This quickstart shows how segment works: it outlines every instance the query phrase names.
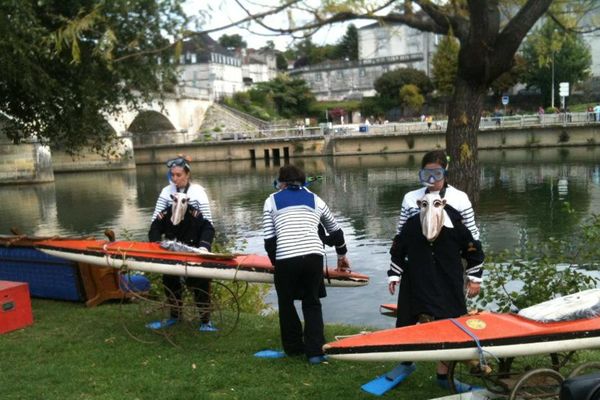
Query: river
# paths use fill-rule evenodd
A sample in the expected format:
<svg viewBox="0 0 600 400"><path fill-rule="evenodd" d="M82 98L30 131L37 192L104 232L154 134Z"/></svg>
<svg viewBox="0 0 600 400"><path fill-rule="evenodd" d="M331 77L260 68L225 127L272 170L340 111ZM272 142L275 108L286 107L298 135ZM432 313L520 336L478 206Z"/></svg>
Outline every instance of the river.
<svg viewBox="0 0 600 400"><path fill-rule="evenodd" d="M325 321L367 326L392 327L393 320L378 314L378 304L396 301L387 291L386 273L389 263L388 250L394 235L403 193L418 187L417 171L422 154L395 154L397 155L293 159L292 162L304 168L307 173L323 176L324 180L310 187L327 202L345 231L352 269L371 276L371 283L367 287L330 289L323 303ZM600 147L554 149L481 151L481 198L476 217L486 247L496 251L518 245L520 235L526 232L531 240L542 241L549 237L569 238L588 215L600 213ZM0 198L4 206L0 212L0 233L5 234L15 225L29 235L92 235L102 239L104 229L112 228L120 239L146 240L150 219L158 193L166 183L166 167L162 165L142 165L131 171L85 172L56 174L54 183L27 185L2 186ZM262 162L236 161L235 162L192 163L193 180L203 185L209 193L216 229L234 242L239 251L264 253L260 225L264 199L274 190L273 185L279 166ZM335 252L328 251L328 264L335 265ZM272 302L276 299L272 292L267 299Z"/></svg>

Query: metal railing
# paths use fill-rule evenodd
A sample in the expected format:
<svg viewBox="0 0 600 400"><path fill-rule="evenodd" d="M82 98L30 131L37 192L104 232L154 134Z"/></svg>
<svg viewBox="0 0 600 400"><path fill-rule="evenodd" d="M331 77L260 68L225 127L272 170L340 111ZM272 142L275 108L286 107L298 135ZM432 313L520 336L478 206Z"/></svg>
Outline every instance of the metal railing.
<svg viewBox="0 0 600 400"><path fill-rule="evenodd" d="M445 133L447 126L447 120L433 120L430 125L425 121L417 121L374 124L349 124L337 125L329 123L313 127L297 126L281 126L253 131L237 131L188 134L189 133L163 133L153 139L151 134L141 135L135 135L134 144L148 144L198 142L212 142L250 140L267 140L275 138L306 138L323 137L327 135L336 136L352 136L382 134L402 135L415 134L434 134ZM582 112L581 113L542 114L506 116L492 116L482 117L479 129L485 131L503 129L522 129L534 127L567 126L578 126L600 124L600 116L593 113Z"/></svg>

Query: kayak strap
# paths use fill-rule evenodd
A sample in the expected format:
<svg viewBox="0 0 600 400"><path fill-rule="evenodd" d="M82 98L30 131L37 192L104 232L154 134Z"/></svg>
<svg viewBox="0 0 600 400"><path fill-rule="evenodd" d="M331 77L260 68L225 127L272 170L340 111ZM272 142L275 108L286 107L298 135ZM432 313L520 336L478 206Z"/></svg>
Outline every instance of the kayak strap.
<svg viewBox="0 0 600 400"><path fill-rule="evenodd" d="M481 366L487 366L487 362L485 357L485 353L489 354L497 360L496 356L489 352L484 350L481 345L479 339L475 333L455 319L450 317L451 322L472 338L476 345L479 355L479 361Z"/></svg>

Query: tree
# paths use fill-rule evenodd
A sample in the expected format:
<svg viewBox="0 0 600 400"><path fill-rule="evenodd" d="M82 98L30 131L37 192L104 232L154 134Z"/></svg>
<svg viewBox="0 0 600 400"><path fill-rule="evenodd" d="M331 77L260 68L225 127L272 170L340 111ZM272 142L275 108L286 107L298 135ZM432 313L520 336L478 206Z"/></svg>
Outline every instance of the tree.
<svg viewBox="0 0 600 400"><path fill-rule="evenodd" d="M359 56L358 51L358 30L354 24L350 24L347 29L345 34L335 48L334 55L336 59L340 59L354 61L358 60Z"/></svg>
<svg viewBox="0 0 600 400"><path fill-rule="evenodd" d="M524 75L526 72L527 67L526 63L524 59L520 54L516 54L514 58L514 64L512 68L508 71L502 74L491 84L491 88L496 95L500 95L506 92L517 84L517 83L522 82Z"/></svg>
<svg viewBox="0 0 600 400"><path fill-rule="evenodd" d="M318 64L327 60L334 59L335 46L333 45L318 46L312 42L312 38L310 36L297 43L294 47L294 51L297 61L294 67L299 67Z"/></svg>
<svg viewBox="0 0 600 400"><path fill-rule="evenodd" d="M401 104L408 107L415 109L419 109L423 105L425 100L419 89L416 85L412 84L407 84L402 87L399 92L399 96Z"/></svg>
<svg viewBox="0 0 600 400"><path fill-rule="evenodd" d="M276 56L276 66L278 71L287 71L288 67L288 61L284 54L279 52L278 52Z"/></svg>
<svg viewBox="0 0 600 400"><path fill-rule="evenodd" d="M460 45L458 41L451 35L443 37L438 46L437 50L432 59L432 78L433 84L438 93L445 96L449 96L453 94L457 68L458 66L458 56Z"/></svg>
<svg viewBox="0 0 600 400"><path fill-rule="evenodd" d="M218 41L223 47L237 49L246 48L247 44L242 38L239 34L235 34L229 35L225 34L219 37Z"/></svg>
<svg viewBox="0 0 600 400"><path fill-rule="evenodd" d="M544 104L549 104L552 93L552 68L554 63L555 95L558 99L558 82L565 82L576 83L588 78L591 59L590 49L580 35L561 32L554 21L547 21L543 26L531 34L525 41L523 47L523 55L526 65L524 77L524 82L529 86L535 86L540 89L544 100Z"/></svg>
<svg viewBox="0 0 600 400"><path fill-rule="evenodd" d="M178 2L166 1L134 0L126 2L73 0L68 2L57 0L39 1L25 0L0 3L0 63L2 70L0 77L0 108L6 119L5 132L15 143L32 136L68 150L75 150L88 145L101 150L114 139L115 132L106 128L105 115L120 113L122 104L135 107L146 100L155 99L176 79L175 66L171 61L178 58L168 37L177 37L179 28L187 22Z"/></svg>
<svg viewBox="0 0 600 400"><path fill-rule="evenodd" d="M279 19L280 23L290 25L270 26L261 21L261 25L277 33L292 33L302 31L314 32L325 25L359 19L369 19L387 23L401 23L422 31L445 35L452 33L460 43L457 71L452 98L449 106L446 139L446 148L452 160L453 166L452 183L467 192L477 205L479 193L479 172L477 134L483 109L483 101L492 83L500 76L512 68L514 56L526 35L534 25L550 8L553 0L461 0L451 1L413 0L372 0L367 2L341 1L324 2L316 10L308 1L288 0L281 6L289 16L295 10L315 16L309 23L298 25L293 18ZM572 9L593 8L595 3L590 0L577 0L576 4L557 2L551 16L558 21L565 15L560 8L568 6ZM383 15L391 4L395 6L392 12ZM568 28L573 26L565 23L563 27ZM274 13L282 10L273 8Z"/></svg>
<svg viewBox="0 0 600 400"><path fill-rule="evenodd" d="M311 105L315 100L314 96L305 81L300 79L292 79L285 75L280 75L273 80L266 82L260 82L256 84L256 88L252 90L258 92L256 95L250 94L256 98L262 96L272 103L280 116L286 118L302 115L308 115Z"/></svg>
<svg viewBox="0 0 600 400"><path fill-rule="evenodd" d="M378 78L374 83L374 87L380 97L387 100L390 100L392 104L398 105L400 102L400 90L403 86L411 84L417 87L421 93L425 95L432 91L433 86L430 79L424 72L413 68L401 68L385 73Z"/></svg>

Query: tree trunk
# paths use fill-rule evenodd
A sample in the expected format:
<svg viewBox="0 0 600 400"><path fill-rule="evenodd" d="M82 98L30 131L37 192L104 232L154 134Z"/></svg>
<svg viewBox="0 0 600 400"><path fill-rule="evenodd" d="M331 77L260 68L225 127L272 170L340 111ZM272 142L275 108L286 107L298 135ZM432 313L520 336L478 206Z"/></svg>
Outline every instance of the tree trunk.
<svg viewBox="0 0 600 400"><path fill-rule="evenodd" d="M449 182L454 186L466 192L476 209L479 202L480 175L479 171L477 136L487 87L470 83L458 76L452 100L449 107L448 118L448 126L446 136L446 151L450 157L449 168Z"/></svg>

